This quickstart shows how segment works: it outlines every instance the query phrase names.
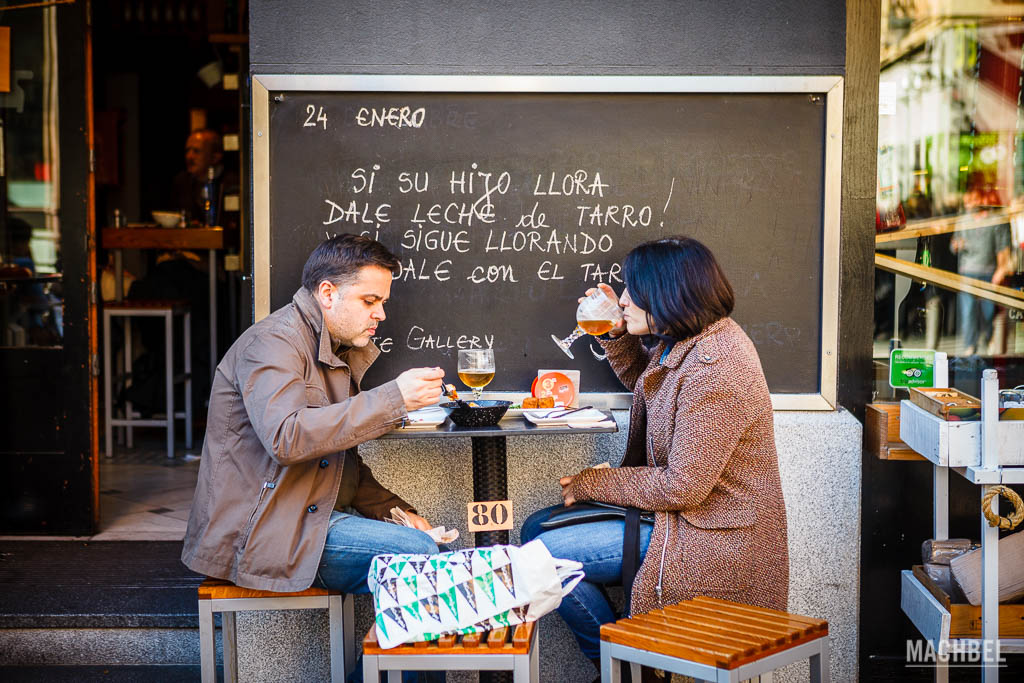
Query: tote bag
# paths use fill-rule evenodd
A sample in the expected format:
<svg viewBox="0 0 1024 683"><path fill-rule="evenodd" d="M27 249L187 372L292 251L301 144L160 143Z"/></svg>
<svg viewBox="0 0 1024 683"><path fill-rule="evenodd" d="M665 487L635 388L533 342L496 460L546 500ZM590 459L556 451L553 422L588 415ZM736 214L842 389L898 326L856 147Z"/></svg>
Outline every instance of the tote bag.
<svg viewBox="0 0 1024 683"><path fill-rule="evenodd" d="M377 639L382 648L391 648L403 643L436 639L445 634L474 632L510 626L535 620L558 607L563 596L569 593L583 577L582 565L577 562L553 558L542 541L536 540L519 547L508 545L466 549L430 555L408 554L386 554L373 557L368 574L368 584L374 600Z"/></svg>

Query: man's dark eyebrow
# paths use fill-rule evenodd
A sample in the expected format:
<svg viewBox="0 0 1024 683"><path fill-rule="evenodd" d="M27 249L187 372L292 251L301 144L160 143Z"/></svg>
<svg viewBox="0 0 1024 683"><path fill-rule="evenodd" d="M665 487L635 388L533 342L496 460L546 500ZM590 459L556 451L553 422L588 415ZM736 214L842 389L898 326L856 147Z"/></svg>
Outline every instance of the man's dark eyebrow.
<svg viewBox="0 0 1024 683"><path fill-rule="evenodd" d="M361 298L371 298L377 300L384 300L384 297L375 293L369 292L363 294Z"/></svg>

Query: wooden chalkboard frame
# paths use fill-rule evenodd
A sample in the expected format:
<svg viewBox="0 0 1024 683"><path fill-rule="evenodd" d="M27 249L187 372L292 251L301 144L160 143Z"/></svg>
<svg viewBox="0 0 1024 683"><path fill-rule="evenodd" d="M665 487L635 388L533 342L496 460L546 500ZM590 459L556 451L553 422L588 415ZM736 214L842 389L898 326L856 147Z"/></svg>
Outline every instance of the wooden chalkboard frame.
<svg viewBox="0 0 1024 683"><path fill-rule="evenodd" d="M380 92L579 93L804 93L824 96L826 109L823 212L822 219L821 338L819 364L819 392L771 394L775 410L835 410L837 399L841 179L843 131L843 78L839 76L505 76L464 75L291 75L255 74L252 78L253 228L253 318L256 322L270 313L270 91ZM629 407L630 393L582 394L584 402L608 408Z"/></svg>

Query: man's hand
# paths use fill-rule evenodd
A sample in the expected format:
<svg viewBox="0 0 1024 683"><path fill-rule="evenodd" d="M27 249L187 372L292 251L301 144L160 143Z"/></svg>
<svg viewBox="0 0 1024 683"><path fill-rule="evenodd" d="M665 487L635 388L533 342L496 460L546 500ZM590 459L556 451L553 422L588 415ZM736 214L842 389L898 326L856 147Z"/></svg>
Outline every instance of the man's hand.
<svg viewBox="0 0 1024 683"><path fill-rule="evenodd" d="M574 478L573 476L568 476L560 478L559 483L562 487L562 496L566 507L570 506L576 502L574 497L570 491L571 484Z"/></svg>
<svg viewBox="0 0 1024 683"><path fill-rule="evenodd" d="M434 404L441 394L441 381L444 376L444 371L440 368L414 368L401 373L396 380L407 410L411 411Z"/></svg>
<svg viewBox="0 0 1024 683"><path fill-rule="evenodd" d="M423 517L411 511L406 511L405 513L411 522L414 528L424 531L429 531L433 526Z"/></svg>

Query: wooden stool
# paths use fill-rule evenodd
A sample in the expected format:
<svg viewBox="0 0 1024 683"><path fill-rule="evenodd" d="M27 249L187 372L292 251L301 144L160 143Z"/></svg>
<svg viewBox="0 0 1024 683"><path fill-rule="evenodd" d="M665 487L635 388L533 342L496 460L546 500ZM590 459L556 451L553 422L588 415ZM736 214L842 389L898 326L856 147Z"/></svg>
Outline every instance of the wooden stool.
<svg viewBox="0 0 1024 683"><path fill-rule="evenodd" d="M618 661L632 662L633 681L639 680L639 669L642 665L718 683L735 683L769 673L787 664L806 658L810 658L810 680L815 683L826 683L830 680L828 622L775 610L760 608L712 598L700 597L662 609L601 626L601 683L617 683L621 680Z"/></svg>
<svg viewBox="0 0 1024 683"><path fill-rule="evenodd" d="M388 671L388 683L401 683L401 671L432 670L512 670L514 683L539 683L539 666L535 621L512 627L465 635L445 635L436 641L405 644L385 650L378 645L375 628L371 627L363 642L363 666L365 683L378 681L380 671Z"/></svg>
<svg viewBox="0 0 1024 683"><path fill-rule="evenodd" d="M174 419L185 420L185 449L191 449L193 445L192 389L191 368L191 317L188 302L177 300L132 300L104 303L103 318L104 353L105 449L107 458L113 454L113 426L126 427L126 445L132 448L132 428L136 426L166 426L167 456L174 458ZM116 317L124 319L124 372L127 378L132 374L132 340L131 319L139 317L155 317L164 319L166 419L162 420L136 418L130 401L126 403L124 418L114 418L113 411L111 320ZM174 350L173 319L175 315L183 316L183 374L181 380L184 384L184 405L182 411L174 411Z"/></svg>
<svg viewBox="0 0 1024 683"><path fill-rule="evenodd" d="M216 681L214 613L221 611L225 681L238 681L235 611L251 611L325 608L329 610L329 622L331 677L332 683L343 683L355 660L353 629L354 620L352 596L338 591L316 588L290 593L282 593L241 588L229 582L208 578L198 587L202 683L212 683Z"/></svg>

